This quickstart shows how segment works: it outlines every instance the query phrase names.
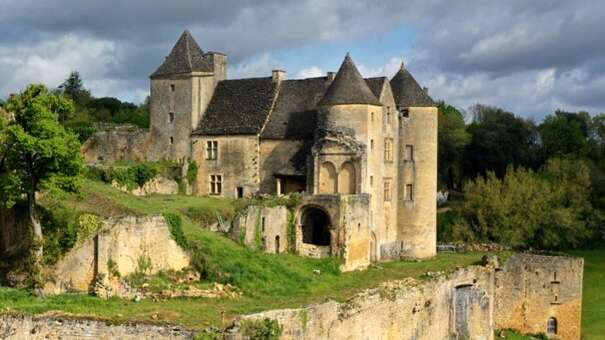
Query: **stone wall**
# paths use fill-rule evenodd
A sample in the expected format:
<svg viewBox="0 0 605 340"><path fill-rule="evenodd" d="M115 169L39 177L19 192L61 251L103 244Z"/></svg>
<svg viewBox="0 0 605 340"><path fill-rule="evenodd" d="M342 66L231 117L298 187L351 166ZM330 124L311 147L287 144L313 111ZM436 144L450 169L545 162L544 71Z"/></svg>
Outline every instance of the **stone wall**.
<svg viewBox="0 0 605 340"><path fill-rule="evenodd" d="M97 339L101 340L118 339L124 340L155 339L168 339L172 340L183 339L193 339L194 333L177 326L163 326L143 324L126 324L118 325L101 321L68 319L59 317L37 317L13 315L2 315L0 319L0 338L10 340L56 340Z"/></svg>
<svg viewBox="0 0 605 340"><path fill-rule="evenodd" d="M494 313L497 327L501 329L510 328L517 329L525 333L531 333L546 332L548 319L555 318L557 325L557 331L556 336L561 339L580 339L582 298L583 258L542 256L536 255L525 255L512 257L501 271L496 272L495 281L495 308Z"/></svg>
<svg viewBox="0 0 605 340"><path fill-rule="evenodd" d="M138 187L132 190L128 190L127 186L120 186L116 181L112 182L112 186L118 189L132 194L136 196L145 196L153 194L166 195L175 195L179 193L179 184L174 180L158 175L144 184L142 187Z"/></svg>
<svg viewBox="0 0 605 340"><path fill-rule="evenodd" d="M117 271L123 277L136 272L141 259L147 261L152 265L147 271L148 275L164 270L181 270L189 265L189 257L174 241L164 218L160 216L151 217L128 217L117 220L108 220L104 222L100 233L93 238L87 240L73 249L49 269L50 278L44 288L47 293L56 294L67 292L89 292L97 279L98 275L103 278L103 284L113 289L114 293L119 295L121 284L118 277L114 275Z"/></svg>
<svg viewBox="0 0 605 340"><path fill-rule="evenodd" d="M143 161L147 159L151 144L151 134L146 130L123 127L110 130L97 132L90 137L82 146L81 150L86 162L104 161L113 162L113 161L126 160Z"/></svg>
<svg viewBox="0 0 605 340"><path fill-rule="evenodd" d="M257 206L250 206L236 218L234 222L233 235L236 240L243 240L245 244L252 248L256 247L258 241L265 251L271 253L283 253L287 251L288 247L288 209L284 206L269 207Z"/></svg>
<svg viewBox="0 0 605 340"><path fill-rule="evenodd" d="M412 339L416 340L451 339L494 339L494 329L515 328L525 332L546 332L546 316L553 315L559 319L557 339L568 340L580 339L582 259L565 257L552 257L518 254L513 256L503 268L498 267L497 261L493 261L484 266L472 266L458 269L450 274L438 274L428 281L409 279L384 283L378 288L366 290L345 302L330 301L309 306L305 308L274 310L241 317L227 339L243 339L237 326L249 319L276 319L283 328L283 339ZM552 283L545 285L545 280L551 280L556 269L560 307L552 307ZM520 319L520 312L526 313Z"/></svg>

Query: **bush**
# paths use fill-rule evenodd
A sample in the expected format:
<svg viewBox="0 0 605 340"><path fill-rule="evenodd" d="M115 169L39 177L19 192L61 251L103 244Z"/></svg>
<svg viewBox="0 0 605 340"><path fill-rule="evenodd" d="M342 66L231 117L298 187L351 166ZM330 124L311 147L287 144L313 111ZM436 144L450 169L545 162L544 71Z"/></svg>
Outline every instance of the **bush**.
<svg viewBox="0 0 605 340"><path fill-rule="evenodd" d="M190 185L194 183L195 183L197 176L198 170L198 166L196 162L194 161L193 161L189 163L189 168L188 166L186 177L187 175L187 181L188 181Z"/></svg>
<svg viewBox="0 0 605 340"><path fill-rule="evenodd" d="M272 319L266 318L262 320L244 320L241 324L241 329L243 335L255 340L268 340L279 339L284 329L279 325L278 321Z"/></svg>

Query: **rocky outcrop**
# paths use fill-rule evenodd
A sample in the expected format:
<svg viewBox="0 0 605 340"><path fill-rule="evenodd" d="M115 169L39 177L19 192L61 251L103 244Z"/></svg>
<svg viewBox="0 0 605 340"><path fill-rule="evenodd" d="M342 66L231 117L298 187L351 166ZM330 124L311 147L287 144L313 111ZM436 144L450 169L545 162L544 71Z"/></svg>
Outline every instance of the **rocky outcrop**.
<svg viewBox="0 0 605 340"><path fill-rule="evenodd" d="M128 217L116 220L111 219L104 221L99 233L95 236L69 252L49 270L50 279L44 287L45 292L53 294L68 292L88 292L94 289L106 296L127 294L122 290L126 289L120 279L136 272L141 272L145 274L153 274L163 270L181 270L189 266L189 256L173 239L165 219L161 216L149 217Z"/></svg>
<svg viewBox="0 0 605 340"><path fill-rule="evenodd" d="M58 317L36 317L16 315L5 315L0 317L0 338L11 340L56 340L97 339L101 340L118 339L125 340L156 339L168 339L172 340L183 339L194 339L194 333L181 327L175 326L163 326L144 324L127 324L117 325L101 321L69 319Z"/></svg>

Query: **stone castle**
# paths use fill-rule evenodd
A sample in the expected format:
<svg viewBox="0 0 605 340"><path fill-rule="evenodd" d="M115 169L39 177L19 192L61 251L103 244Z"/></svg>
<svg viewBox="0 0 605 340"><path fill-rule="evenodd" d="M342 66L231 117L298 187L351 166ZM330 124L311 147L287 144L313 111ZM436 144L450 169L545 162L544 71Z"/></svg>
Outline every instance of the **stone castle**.
<svg viewBox="0 0 605 340"><path fill-rule="evenodd" d="M295 248L299 254L320 257L345 253L349 268L362 267L371 262L403 256L422 258L433 257L436 252L436 232L437 108L433 101L403 65L391 80L385 77L363 78L348 54L337 72L329 72L323 77L288 80L284 71L274 70L269 78L227 79L227 56L216 52L203 52L190 33L185 31L161 66L151 76L151 112L150 131L144 134L123 136L116 132L97 135L84 146L88 160L121 158L193 160L199 167L194 194L238 198L259 194L281 195L296 192L305 193L303 203L297 210L298 229ZM285 226L280 228L263 228L266 250L280 252L288 248L285 223L286 217L268 223L267 216L261 216L263 223Z"/></svg>

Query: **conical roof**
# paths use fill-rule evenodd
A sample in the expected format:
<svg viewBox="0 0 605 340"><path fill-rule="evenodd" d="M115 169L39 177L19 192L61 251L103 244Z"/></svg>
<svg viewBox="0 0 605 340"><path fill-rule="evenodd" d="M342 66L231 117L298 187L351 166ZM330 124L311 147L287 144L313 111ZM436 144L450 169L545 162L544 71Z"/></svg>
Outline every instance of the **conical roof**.
<svg viewBox="0 0 605 340"><path fill-rule="evenodd" d="M370 89L353 62L349 54L347 54L334 79L323 98L317 105L359 104L366 104L381 105Z"/></svg>
<svg viewBox="0 0 605 340"><path fill-rule="evenodd" d="M391 86L396 105L399 107L419 107L436 106L432 99L428 95L424 89L423 90L411 74L405 67L402 62L400 69L390 81Z"/></svg>
<svg viewBox="0 0 605 340"><path fill-rule="evenodd" d="M182 34L170 53L163 63L150 77L155 77L183 73L188 73L197 71L208 72L212 72L212 64L210 58L205 58L204 53L188 30L185 30Z"/></svg>

